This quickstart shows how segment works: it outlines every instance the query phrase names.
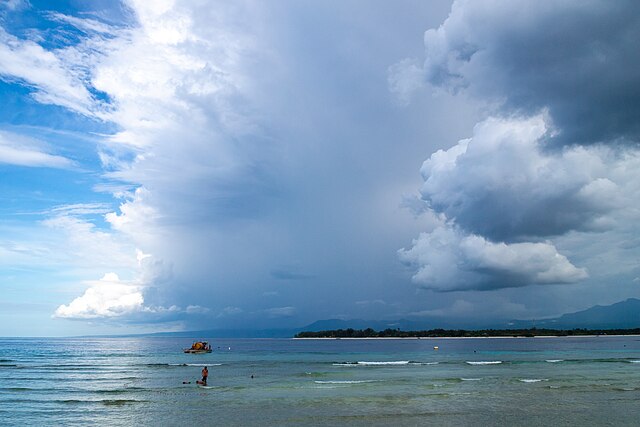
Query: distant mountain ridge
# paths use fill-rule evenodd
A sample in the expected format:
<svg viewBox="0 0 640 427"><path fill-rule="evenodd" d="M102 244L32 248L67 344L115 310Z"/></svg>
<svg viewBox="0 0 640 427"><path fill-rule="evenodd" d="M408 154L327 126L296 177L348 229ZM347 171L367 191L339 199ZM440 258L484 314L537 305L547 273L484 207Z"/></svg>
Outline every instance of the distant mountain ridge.
<svg viewBox="0 0 640 427"><path fill-rule="evenodd" d="M515 320L510 322L510 326L518 328L523 327L531 327L561 329L585 328L590 329L619 329L640 327L640 299L630 298L626 300L606 306L597 305L581 311L565 314L557 318L534 320Z"/></svg>
<svg viewBox="0 0 640 427"><path fill-rule="evenodd" d="M565 314L557 318L502 321L459 320L454 318L432 317L417 319L403 319L391 321L368 321L359 319L347 320L332 319L317 321L303 328L306 331L313 331L343 329L351 328L356 329L362 329L371 328L377 330L383 330L388 328L406 330L420 330L440 328L445 329L524 329L533 327L555 329L573 329L577 328L598 329L628 329L640 327L640 299L630 298L624 301L605 306L597 305L581 311Z"/></svg>

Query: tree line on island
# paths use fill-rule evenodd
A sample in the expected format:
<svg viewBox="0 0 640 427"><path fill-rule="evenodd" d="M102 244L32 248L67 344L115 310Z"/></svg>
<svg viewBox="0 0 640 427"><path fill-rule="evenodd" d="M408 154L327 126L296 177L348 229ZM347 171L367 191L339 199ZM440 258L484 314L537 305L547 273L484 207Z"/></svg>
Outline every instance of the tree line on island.
<svg viewBox="0 0 640 427"><path fill-rule="evenodd" d="M598 335L640 335L640 328L628 329L594 329L578 328L567 330L546 329L546 328L539 329L534 327L529 329L494 329L472 330L456 330L436 329L416 331L403 331L399 329L387 329L380 331L376 331L372 328L362 329L344 329L317 331L305 331L297 333L293 338L419 338L423 337L428 338L451 337L524 337L547 336L575 336Z"/></svg>

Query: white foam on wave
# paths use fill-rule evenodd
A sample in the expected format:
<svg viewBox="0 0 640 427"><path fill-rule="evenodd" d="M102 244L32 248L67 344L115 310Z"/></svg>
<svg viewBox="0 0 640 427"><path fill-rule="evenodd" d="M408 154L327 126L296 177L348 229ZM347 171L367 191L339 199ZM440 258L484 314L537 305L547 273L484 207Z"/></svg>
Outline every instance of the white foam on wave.
<svg viewBox="0 0 640 427"><path fill-rule="evenodd" d="M629 360L629 363L640 363L640 360Z"/></svg>
<svg viewBox="0 0 640 427"><path fill-rule="evenodd" d="M316 380L318 381L314 381L314 383L319 384L359 384L377 382L377 380L332 380L324 381Z"/></svg>
<svg viewBox="0 0 640 427"><path fill-rule="evenodd" d="M545 360L546 362L551 363L557 363L565 361L561 359L548 359L550 360Z"/></svg>
<svg viewBox="0 0 640 427"><path fill-rule="evenodd" d="M460 378L461 381L479 381L483 378Z"/></svg>
<svg viewBox="0 0 640 427"><path fill-rule="evenodd" d="M544 381L548 381L548 379L519 379L520 382L527 383L535 383Z"/></svg>
<svg viewBox="0 0 640 427"><path fill-rule="evenodd" d="M407 365L411 362L409 361L358 361L357 364L360 365L370 366L385 365Z"/></svg>
<svg viewBox="0 0 640 427"><path fill-rule="evenodd" d="M195 367L216 366L220 366L223 364L219 363L202 364L190 363L170 363L169 366L188 366Z"/></svg>
<svg viewBox="0 0 640 427"><path fill-rule="evenodd" d="M357 361L359 362L337 363L332 364L335 366L375 366L396 365L407 365L411 363L410 361Z"/></svg>
<svg viewBox="0 0 640 427"><path fill-rule="evenodd" d="M501 364L504 362L500 361L467 361L466 363L470 365L492 365Z"/></svg>

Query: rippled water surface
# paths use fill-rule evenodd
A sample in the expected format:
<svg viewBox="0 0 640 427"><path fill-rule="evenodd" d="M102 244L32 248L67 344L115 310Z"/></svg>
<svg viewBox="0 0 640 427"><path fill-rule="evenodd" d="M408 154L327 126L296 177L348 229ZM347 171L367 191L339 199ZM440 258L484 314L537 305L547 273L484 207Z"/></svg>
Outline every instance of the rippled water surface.
<svg viewBox="0 0 640 427"><path fill-rule="evenodd" d="M187 424L216 425L423 425L640 425L640 337L598 337L572 338L432 339L410 340L251 340L211 339L215 352L201 355L183 354L181 348L190 346L192 339L178 338L4 339L0 339L0 425L168 425ZM203 365L210 367L209 388L194 385Z"/></svg>

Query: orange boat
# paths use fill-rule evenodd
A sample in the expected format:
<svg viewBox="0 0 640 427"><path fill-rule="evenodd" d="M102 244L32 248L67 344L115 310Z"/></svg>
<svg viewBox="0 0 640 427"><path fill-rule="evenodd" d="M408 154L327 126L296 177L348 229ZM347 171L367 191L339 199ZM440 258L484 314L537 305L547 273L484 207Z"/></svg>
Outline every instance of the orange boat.
<svg viewBox="0 0 640 427"><path fill-rule="evenodd" d="M184 353L198 354L205 353L210 353L212 352L211 345L209 344L205 341L197 341L192 344L191 348L185 349L184 348Z"/></svg>

